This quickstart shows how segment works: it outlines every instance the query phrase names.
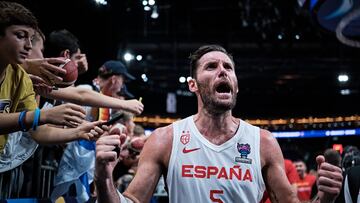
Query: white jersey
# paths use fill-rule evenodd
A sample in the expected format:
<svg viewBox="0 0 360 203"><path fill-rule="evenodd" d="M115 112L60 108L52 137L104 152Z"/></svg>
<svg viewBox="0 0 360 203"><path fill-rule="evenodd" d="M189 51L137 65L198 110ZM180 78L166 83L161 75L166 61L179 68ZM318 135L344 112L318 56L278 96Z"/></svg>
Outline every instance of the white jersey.
<svg viewBox="0 0 360 203"><path fill-rule="evenodd" d="M220 145L215 145L203 137L197 128L193 120L193 115L183 120L173 123L173 141L171 155L168 168L167 177L167 184L169 191L169 199L171 203L202 203L206 202L227 203L237 202L246 203L255 203L260 202L265 189L265 185L262 177L260 157L260 129L241 120L239 128L234 136L226 142Z"/></svg>

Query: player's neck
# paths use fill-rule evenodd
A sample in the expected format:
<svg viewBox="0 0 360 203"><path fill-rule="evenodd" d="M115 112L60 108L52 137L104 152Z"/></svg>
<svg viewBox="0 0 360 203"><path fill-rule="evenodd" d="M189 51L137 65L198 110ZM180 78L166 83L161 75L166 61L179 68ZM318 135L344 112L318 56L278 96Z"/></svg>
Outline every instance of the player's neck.
<svg viewBox="0 0 360 203"><path fill-rule="evenodd" d="M205 111L200 111L199 113L194 116L194 121L196 126L202 135L210 139L214 138L215 137L222 137L224 138L220 140L227 140L227 138L231 138L236 132L239 126L240 121L236 118L231 115L231 111L227 112L223 114L214 115L209 113Z"/></svg>

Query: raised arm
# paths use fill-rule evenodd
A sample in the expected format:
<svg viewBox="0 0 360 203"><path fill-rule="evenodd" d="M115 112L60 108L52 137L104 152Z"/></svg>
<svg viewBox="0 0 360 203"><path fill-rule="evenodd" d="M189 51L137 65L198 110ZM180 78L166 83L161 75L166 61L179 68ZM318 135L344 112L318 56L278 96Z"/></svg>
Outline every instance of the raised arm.
<svg viewBox="0 0 360 203"><path fill-rule="evenodd" d="M157 184L161 174L166 169L170 155L172 142L172 126L158 129L153 133L147 141L141 153L137 172L134 178L123 195L134 202L149 202ZM117 156L111 151L115 148L111 145L115 143L117 138L111 141L105 137L101 137L97 142L96 165L95 175L96 179L96 185L98 192L98 203L119 203L119 197L114 186L112 179L112 173L114 165L114 156Z"/></svg>
<svg viewBox="0 0 360 203"><path fill-rule="evenodd" d="M132 112L132 113L139 114L143 111L143 107L144 107L142 103L136 100L122 100L112 97L104 95L92 90L84 88L74 87L68 87L66 88L60 88L57 90L52 91L48 94L42 96L53 99L60 100L77 104L86 106L101 107L109 108L120 109Z"/></svg>
<svg viewBox="0 0 360 203"><path fill-rule="evenodd" d="M281 202L288 203L299 202L295 191L291 189L291 186L287 179L283 166L284 160L279 146L275 138L271 134L271 133L265 130L261 130L261 157L262 171L266 186L270 196L271 201L274 203ZM317 199L312 202L317 202L325 203L331 203L335 200L339 193L341 189L342 179L341 169L338 167L325 162L325 158L322 156L318 156L316 160L318 164L318 176L317 181L319 190Z"/></svg>
<svg viewBox="0 0 360 203"><path fill-rule="evenodd" d="M284 159L280 148L275 138L271 134L271 133L265 130L261 130L260 134L261 138L260 145L261 160L263 177L272 203L295 203L299 202L299 201L295 192L287 179L284 167Z"/></svg>
<svg viewBox="0 0 360 203"><path fill-rule="evenodd" d="M316 157L316 161L318 165L318 176L317 180L318 188L318 192L317 197L319 198L314 201L314 202L327 203L333 203L334 201L340 193L340 191L342 187L342 182L343 178L341 169L338 167L334 165L325 162L325 160L324 156L320 155Z"/></svg>

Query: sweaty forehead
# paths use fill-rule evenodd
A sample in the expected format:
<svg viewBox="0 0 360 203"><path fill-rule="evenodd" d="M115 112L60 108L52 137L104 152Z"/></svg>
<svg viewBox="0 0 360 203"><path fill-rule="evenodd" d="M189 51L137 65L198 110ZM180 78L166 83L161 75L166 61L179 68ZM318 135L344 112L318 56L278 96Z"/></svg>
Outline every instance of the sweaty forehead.
<svg viewBox="0 0 360 203"><path fill-rule="evenodd" d="M199 60L199 65L203 65L210 62L217 62L228 63L233 65L233 64L231 60L225 53L218 51L214 51L204 54Z"/></svg>

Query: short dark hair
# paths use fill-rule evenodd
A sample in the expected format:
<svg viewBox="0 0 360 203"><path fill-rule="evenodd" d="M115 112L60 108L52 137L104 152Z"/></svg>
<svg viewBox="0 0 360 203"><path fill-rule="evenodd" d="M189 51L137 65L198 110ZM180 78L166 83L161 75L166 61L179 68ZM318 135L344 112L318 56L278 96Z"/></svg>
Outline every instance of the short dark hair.
<svg viewBox="0 0 360 203"><path fill-rule="evenodd" d="M69 50L71 56L77 52L80 47L78 38L73 34L64 28L63 30L57 30L50 33L48 38L46 42L45 51L47 57L51 57L58 56L62 53L61 52L67 49Z"/></svg>
<svg viewBox="0 0 360 203"><path fill-rule="evenodd" d="M1 1L0 4L0 35L4 35L5 33L6 28L13 25L23 25L28 26L32 28L36 31L39 29L38 26L38 22L36 18L32 13L32 12L23 6L17 3L13 2Z"/></svg>
<svg viewBox="0 0 360 203"><path fill-rule="evenodd" d="M218 51L223 53L227 55L231 60L233 63L234 65L234 61L232 55L227 52L222 46L218 45L214 44L216 45L206 45L202 46L195 51L195 52L190 55L190 75L191 77L196 79L196 72L199 64L198 63L199 59L204 55L207 53L214 51Z"/></svg>

